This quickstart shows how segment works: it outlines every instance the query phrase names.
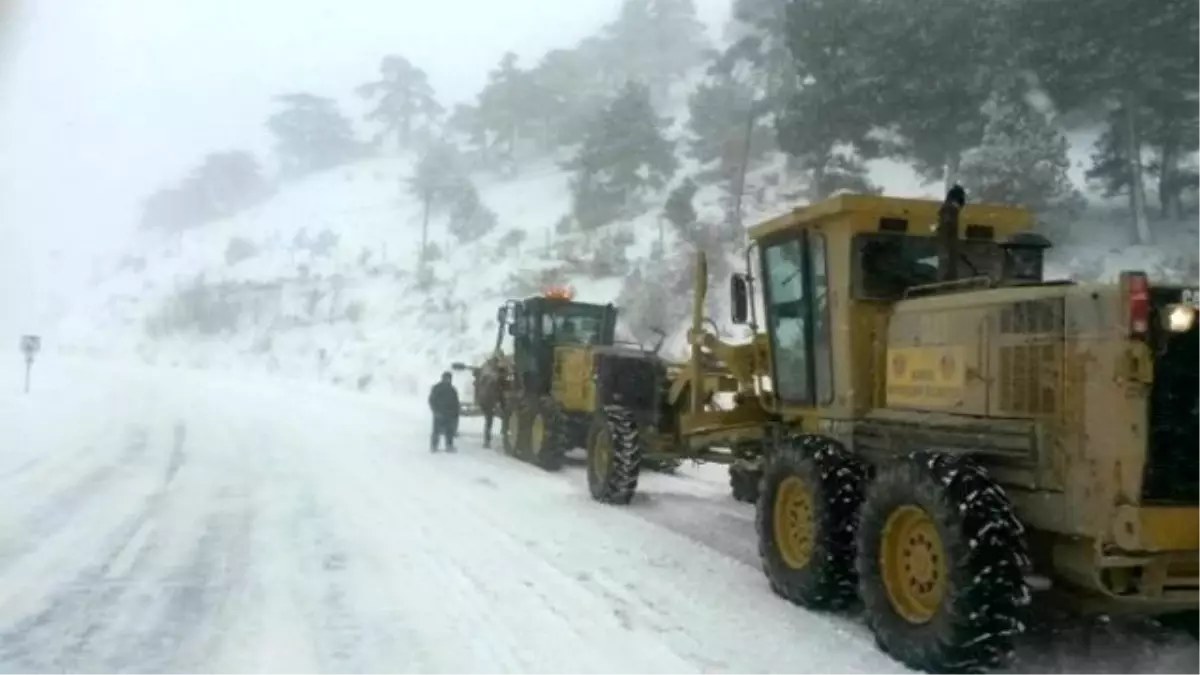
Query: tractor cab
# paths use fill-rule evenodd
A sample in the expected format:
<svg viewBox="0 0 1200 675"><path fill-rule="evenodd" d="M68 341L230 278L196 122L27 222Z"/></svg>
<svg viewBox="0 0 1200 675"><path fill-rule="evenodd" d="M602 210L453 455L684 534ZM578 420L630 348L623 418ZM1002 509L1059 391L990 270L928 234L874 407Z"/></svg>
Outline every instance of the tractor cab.
<svg viewBox="0 0 1200 675"><path fill-rule="evenodd" d="M536 395L550 394L556 350L613 345L617 313L613 305L576 302L568 289L553 288L540 295L509 301L497 311L499 325L512 339L512 353L519 386Z"/></svg>
<svg viewBox="0 0 1200 675"><path fill-rule="evenodd" d="M872 377L873 364L883 363L888 316L894 304L908 297L1004 286L1042 283L1042 255L1049 242L1030 231L1033 221L1027 210L997 205L964 205L922 200L844 194L791 212L751 228L751 255L757 258L758 279L742 274L732 277L732 321L758 329L753 284L761 283L762 330L768 335L773 409L816 410L839 415L867 409L875 399L878 380Z"/></svg>

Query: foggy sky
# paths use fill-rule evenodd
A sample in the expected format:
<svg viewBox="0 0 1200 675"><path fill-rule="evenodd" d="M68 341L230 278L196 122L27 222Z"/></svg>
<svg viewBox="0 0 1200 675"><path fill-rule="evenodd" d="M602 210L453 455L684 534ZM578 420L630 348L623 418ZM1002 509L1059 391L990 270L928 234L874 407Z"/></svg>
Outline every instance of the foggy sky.
<svg viewBox="0 0 1200 675"><path fill-rule="evenodd" d="M274 93L301 90L336 97L351 113L354 87L374 76L381 56L398 52L425 69L444 104L472 98L505 50L517 51L526 67L548 49L570 46L616 15L620 0L374 0L0 0L0 271L0 354L4 336L30 328L37 307L50 293L72 288L88 278L92 253L119 249L136 223L137 203L152 189L177 179L207 152L238 148L252 149L265 158L271 146L264 127ZM697 6L715 36L728 11L729 0L697 0Z"/></svg>

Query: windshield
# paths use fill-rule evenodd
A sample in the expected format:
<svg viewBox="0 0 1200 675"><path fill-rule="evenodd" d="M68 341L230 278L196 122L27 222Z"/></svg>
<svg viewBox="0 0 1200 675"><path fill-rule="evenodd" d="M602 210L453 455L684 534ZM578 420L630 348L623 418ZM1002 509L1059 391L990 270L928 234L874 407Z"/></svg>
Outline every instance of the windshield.
<svg viewBox="0 0 1200 675"><path fill-rule="evenodd" d="M605 339L605 312L603 307L583 305L566 305L556 308L548 307L542 316L542 337L548 341L558 344L576 344L585 345L612 344L611 336Z"/></svg>

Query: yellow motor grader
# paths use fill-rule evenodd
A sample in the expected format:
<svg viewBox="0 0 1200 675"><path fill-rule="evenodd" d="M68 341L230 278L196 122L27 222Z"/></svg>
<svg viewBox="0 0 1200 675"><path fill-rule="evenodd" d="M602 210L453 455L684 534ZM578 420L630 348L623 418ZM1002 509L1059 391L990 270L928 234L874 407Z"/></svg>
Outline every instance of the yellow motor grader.
<svg viewBox="0 0 1200 675"><path fill-rule="evenodd" d="M946 201L844 195L796 210L751 228L749 253L760 272L735 274L731 282L733 320L760 329L755 300L761 299L761 334L745 345L724 344L702 328L706 272L698 254L689 374L675 383L706 377L707 360L718 359L738 383L733 410L705 411L701 395L691 396L683 412L648 429L629 424L598 436L589 446L589 477L597 500L626 503L637 473L635 444L672 434L680 452L703 454L705 447L742 447L762 460L755 522L763 568L774 592L808 609L838 609L860 604L881 648L909 667L931 671L974 671L1001 665L1008 656L1035 578L1086 611L1195 615L1200 594L1197 411L1198 390L1197 289L1153 284L1140 272L1125 272L1115 285L1043 280L1042 262L1048 241L1031 231L1032 217L1020 208L973 204L952 190Z"/></svg>
<svg viewBox="0 0 1200 675"><path fill-rule="evenodd" d="M680 410L659 406L674 385L687 384L686 368L681 376L679 367L658 357L659 344L652 348L618 342L615 337L618 310L614 305L578 302L569 288L553 287L538 295L508 301L497 310L497 336L493 354L478 367L455 362L454 370L470 370L474 376L473 401L463 410L485 416L484 445L489 445L492 417L499 417L505 453L549 471L559 471L569 450L585 447L596 430L612 424L635 424L647 429L662 419L677 419ZM639 470L672 471L682 459L674 450L674 438L670 433L646 439L656 444L637 444ZM704 379L710 399L720 377L708 374ZM671 400L680 400L681 387L676 386ZM636 481L627 486L631 494Z"/></svg>

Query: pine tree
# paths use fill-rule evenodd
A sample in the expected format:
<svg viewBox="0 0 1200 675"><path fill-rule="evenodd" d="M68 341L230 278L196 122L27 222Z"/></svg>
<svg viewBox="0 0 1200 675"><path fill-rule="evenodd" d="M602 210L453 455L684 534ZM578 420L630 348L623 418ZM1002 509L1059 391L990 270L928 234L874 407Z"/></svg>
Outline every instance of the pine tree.
<svg viewBox="0 0 1200 675"><path fill-rule="evenodd" d="M781 107L783 102L797 90L797 79L792 58L787 45L787 12L788 0L734 0L731 19L725 28L725 37L729 45L714 64L712 71L732 73L739 63L748 64L757 75L759 95L768 109Z"/></svg>
<svg viewBox="0 0 1200 675"><path fill-rule="evenodd" d="M1044 114L1034 109L1018 93L997 93L985 105L983 111L987 118L982 141L978 147L964 154L961 170L961 182L974 202L1018 205L1031 209L1042 226L1059 226L1069 223L1080 215L1084 206L1083 196L1069 178L1068 140L1046 119Z"/></svg>
<svg viewBox="0 0 1200 675"><path fill-rule="evenodd" d="M334 100L306 93L294 93L279 96L275 99L284 104L285 109L272 115L267 122L268 129L276 136L276 151L279 156L282 176L295 177L337 166L360 154L360 148L354 137L350 123L340 112Z"/></svg>
<svg viewBox="0 0 1200 675"><path fill-rule="evenodd" d="M475 241L492 231L497 223L497 215L483 203L477 189L469 179L463 177L449 192L446 197L449 201L449 219L448 228L451 234L461 242Z"/></svg>
<svg viewBox="0 0 1200 675"><path fill-rule="evenodd" d="M512 164L518 160L520 144L532 137L533 122L537 119L532 83L529 74L518 67L518 56L512 52L507 52L503 56L498 66L489 73L487 84L479 95L478 108L479 122L490 132L493 144L500 146L502 159Z"/></svg>
<svg viewBox="0 0 1200 675"><path fill-rule="evenodd" d="M704 167L700 178L716 181L725 194L726 220L733 223L739 219L738 209L745 190L745 178L751 166L774 146L773 134L765 122L766 107L756 99L758 92L753 83L733 72L724 72L719 70L709 75L689 97L688 153Z"/></svg>
<svg viewBox="0 0 1200 675"><path fill-rule="evenodd" d="M1002 4L996 0L966 0L950 3L939 0L907 0L884 4L871 0L850 0L837 3L843 46L830 45L831 51L823 58L844 62L843 75L837 78L839 87L853 86L851 99L856 104L846 112L862 113L878 125L892 128L902 141L890 149L892 154L912 162L917 171L930 181L940 180L948 185L955 182L963 153L979 144L986 119L980 110L995 89L1008 89L1017 71L1010 38L1012 27L999 10ZM793 0L793 8L812 3L816 0ZM833 104L844 105L845 96L834 96ZM870 24L875 30L864 31L856 27Z"/></svg>
<svg viewBox="0 0 1200 675"><path fill-rule="evenodd" d="M605 86L600 70L583 48L573 50L559 49L548 52L530 74L533 107L536 108L542 149L548 151L560 146L578 143L582 139L584 131L593 114L606 101Z"/></svg>
<svg viewBox="0 0 1200 675"><path fill-rule="evenodd" d="M614 64L624 81L637 81L652 87L659 83L649 81L652 77L649 65L657 48L654 42L654 34L649 28L652 22L651 11L651 0L623 0L617 18L604 27L602 34L609 47L609 56L614 59Z"/></svg>
<svg viewBox="0 0 1200 675"><path fill-rule="evenodd" d="M791 60L790 70L801 85L779 101L775 121L778 144L792 159L792 168L806 172L809 182L809 198L819 200L839 190L872 191L861 159L875 155L879 150L868 135L878 120L875 98L879 95L879 87L869 79L869 59L866 52L879 47L869 43L861 28L867 20L867 8L858 0L852 0L847 4L829 4L814 0L792 0L786 7L785 40Z"/></svg>
<svg viewBox="0 0 1200 675"><path fill-rule="evenodd" d="M697 214L693 205L693 201L699 186L689 177L670 193L664 205L663 216L680 232L685 232L697 222Z"/></svg>
<svg viewBox="0 0 1200 675"><path fill-rule="evenodd" d="M623 0L617 19L605 27L603 34L610 45L609 54L614 58L624 79L640 81L648 86L652 96L660 98L669 93L670 85L699 63L707 42L704 25L697 18L694 0Z"/></svg>
<svg viewBox="0 0 1200 675"><path fill-rule="evenodd" d="M421 268L427 263L430 243L428 234L429 222L434 212L448 204L448 198L462 182L464 174L457 150L445 140L438 140L428 146L415 167L415 172L407 181L408 190L421 201L422 209L422 226L421 243L418 260Z"/></svg>
<svg viewBox="0 0 1200 675"><path fill-rule="evenodd" d="M585 227L596 227L611 221L617 215L635 207L639 198L647 191L661 189L674 174L677 168L673 142L664 136L671 120L657 116L652 106L648 88L631 82L613 102L606 107L588 130L578 154L569 167L575 170L576 176L572 183L576 217Z"/></svg>
<svg viewBox="0 0 1200 675"><path fill-rule="evenodd" d="M381 79L361 85L357 90L360 96L369 99L379 97L376 107L367 115L367 119L382 124L383 128L378 139L392 133L401 148L412 148L414 132L418 125L430 126L443 114L444 109L436 99L426 73L402 56L390 55L383 58L380 65Z"/></svg>
<svg viewBox="0 0 1200 675"><path fill-rule="evenodd" d="M244 151L213 152L206 155L199 166L185 180L184 185L200 193L208 211L216 217L231 215L260 201L269 193L270 187L254 154Z"/></svg>
<svg viewBox="0 0 1200 675"><path fill-rule="evenodd" d="M1147 148L1155 151L1164 170L1158 174L1165 182L1168 206L1183 156L1196 150L1187 130L1196 128L1195 94L1200 63L1198 37L1198 5L1192 0L1161 0L1152 4L1130 0L1058 0L1049 3L1032 0L1009 0L1007 19L1035 38L1018 42L1015 51L1025 65L1037 72L1039 80L1061 111L1101 105L1108 109L1108 131L1098 146L1097 161L1090 172L1113 189L1122 186L1130 201L1131 224L1138 240L1146 244L1152 239L1145 193L1145 180L1149 169L1142 160Z"/></svg>
<svg viewBox="0 0 1200 675"><path fill-rule="evenodd" d="M671 84L681 78L701 62L708 43L704 24L698 19L694 0L651 0L649 9L650 19L650 28L656 48L651 65L655 81L654 85L655 91L664 94L668 92Z"/></svg>

